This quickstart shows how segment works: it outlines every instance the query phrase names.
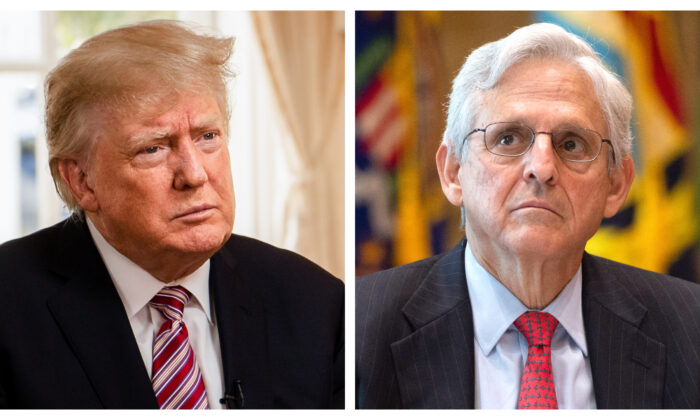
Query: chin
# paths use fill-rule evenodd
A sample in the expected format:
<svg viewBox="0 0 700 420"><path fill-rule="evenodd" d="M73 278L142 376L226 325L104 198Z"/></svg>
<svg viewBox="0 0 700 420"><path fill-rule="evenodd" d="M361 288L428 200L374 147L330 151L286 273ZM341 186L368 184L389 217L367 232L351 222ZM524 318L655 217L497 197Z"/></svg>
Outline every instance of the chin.
<svg viewBox="0 0 700 420"><path fill-rule="evenodd" d="M535 230L529 230L525 232L521 232L516 236L509 238L510 247L516 254L521 255L550 256L555 257L560 255L571 246L571 242L561 241L558 235L545 229L537 229Z"/></svg>
<svg viewBox="0 0 700 420"><path fill-rule="evenodd" d="M227 241L231 234L231 228L222 226L197 226L189 229L178 236L173 246L183 253L202 254L208 254L212 255L220 249Z"/></svg>

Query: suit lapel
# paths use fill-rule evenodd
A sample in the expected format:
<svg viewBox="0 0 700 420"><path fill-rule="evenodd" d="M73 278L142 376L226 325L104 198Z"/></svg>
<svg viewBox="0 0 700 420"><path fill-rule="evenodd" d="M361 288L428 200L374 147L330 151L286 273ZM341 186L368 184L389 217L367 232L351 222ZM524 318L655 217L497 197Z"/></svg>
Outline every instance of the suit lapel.
<svg viewBox="0 0 700 420"><path fill-rule="evenodd" d="M665 346L642 332L640 328L648 310L626 290L615 277L626 275L610 266L602 267L600 262L586 253L583 260L583 312L587 343L591 365L597 408L662 408L665 371Z"/></svg>
<svg viewBox="0 0 700 420"><path fill-rule="evenodd" d="M403 308L403 313L414 331L409 335L391 345L403 408L474 408L474 337L472 316L464 270L464 249L466 242L462 243L446 254L435 264L419 287Z"/></svg>
<svg viewBox="0 0 700 420"><path fill-rule="evenodd" d="M257 280L245 267L245 263L237 260L230 248L225 246L212 259L210 278L210 286L215 304L216 321L221 345L225 393L236 396L235 381L239 381L244 398L244 408L270 408L273 402L265 351L268 347L266 341L266 331L265 314L260 297L255 294L251 287Z"/></svg>
<svg viewBox="0 0 700 420"><path fill-rule="evenodd" d="M56 274L68 280L58 293L49 299L48 307L86 373L100 401L105 408L158 408L149 378L121 301L108 273L84 223L69 220L64 224L62 234L65 247L57 251L52 266Z"/></svg>

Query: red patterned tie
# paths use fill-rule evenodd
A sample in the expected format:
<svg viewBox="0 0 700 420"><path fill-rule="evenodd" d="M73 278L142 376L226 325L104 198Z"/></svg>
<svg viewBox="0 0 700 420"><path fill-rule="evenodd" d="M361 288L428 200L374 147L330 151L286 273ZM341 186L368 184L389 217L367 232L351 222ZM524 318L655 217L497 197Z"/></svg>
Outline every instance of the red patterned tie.
<svg viewBox="0 0 700 420"><path fill-rule="evenodd" d="M207 396L201 374L189 341L188 332L182 319L184 308L191 294L181 286L165 287L150 301L150 305L161 312L166 319L162 325L153 343L152 385L161 409L204 409L208 408Z"/></svg>
<svg viewBox="0 0 700 420"><path fill-rule="evenodd" d="M521 315L514 323L516 327L528 341L528 354L526 364L523 372L518 403L518 409L558 409L556 393L553 380L551 358L551 342L552 336L558 324L558 320L551 315L545 312L528 311Z"/></svg>

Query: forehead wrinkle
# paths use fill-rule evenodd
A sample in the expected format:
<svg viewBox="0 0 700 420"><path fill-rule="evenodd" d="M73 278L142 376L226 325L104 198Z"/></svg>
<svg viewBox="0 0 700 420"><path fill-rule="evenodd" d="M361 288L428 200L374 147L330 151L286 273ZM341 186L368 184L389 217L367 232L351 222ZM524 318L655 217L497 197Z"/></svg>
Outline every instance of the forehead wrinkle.
<svg viewBox="0 0 700 420"><path fill-rule="evenodd" d="M561 68L548 68L539 77L523 79L521 72L515 71L517 64L507 70L494 88L486 93L484 102L487 106L487 116L502 121L518 121L529 125L537 131L543 127L535 127L535 120L552 126L544 128L553 130L563 125L571 124L599 131L607 128L597 96L594 91L592 83L585 72L573 66L565 65L574 72L565 71ZM543 114L535 111L533 107L544 102L554 112ZM566 116L567 121L558 121L561 116ZM558 66L555 60L551 65ZM484 121L485 124L497 121Z"/></svg>
<svg viewBox="0 0 700 420"><path fill-rule="evenodd" d="M584 102L597 104L597 100L593 91L592 85L578 78L572 78L568 74L566 78L546 79L530 79L520 80L517 84L511 83L507 86L500 84L493 91L493 97L501 96L507 98L521 97L528 101L541 101L566 102L575 103L582 107ZM586 101L579 101L585 97Z"/></svg>
<svg viewBox="0 0 700 420"><path fill-rule="evenodd" d="M182 135L189 134L211 128L213 126L224 126L223 117L220 112L218 105L213 109L211 108L203 115L198 106L192 107L184 106L180 104L171 107L166 111L161 111L156 114L144 114L141 121L127 138L130 143L138 145L147 143L156 140L160 140L168 138L176 138Z"/></svg>

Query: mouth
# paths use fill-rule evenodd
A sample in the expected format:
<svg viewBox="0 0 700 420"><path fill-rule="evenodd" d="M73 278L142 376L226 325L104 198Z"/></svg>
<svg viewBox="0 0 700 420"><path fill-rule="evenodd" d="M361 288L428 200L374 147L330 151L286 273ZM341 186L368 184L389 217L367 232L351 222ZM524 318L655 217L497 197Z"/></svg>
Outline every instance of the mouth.
<svg viewBox="0 0 700 420"><path fill-rule="evenodd" d="M551 208L551 206L546 203L541 201L534 200L532 201L527 201L522 203L515 208L514 211L522 210L535 209L544 210L559 215L556 211Z"/></svg>
<svg viewBox="0 0 700 420"><path fill-rule="evenodd" d="M215 206L208 204L202 204L186 208L185 210L177 214L173 219L197 219L204 218L208 217L215 208Z"/></svg>

